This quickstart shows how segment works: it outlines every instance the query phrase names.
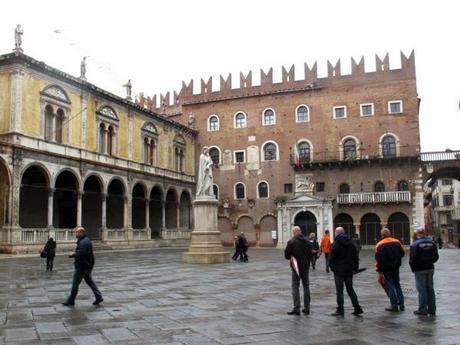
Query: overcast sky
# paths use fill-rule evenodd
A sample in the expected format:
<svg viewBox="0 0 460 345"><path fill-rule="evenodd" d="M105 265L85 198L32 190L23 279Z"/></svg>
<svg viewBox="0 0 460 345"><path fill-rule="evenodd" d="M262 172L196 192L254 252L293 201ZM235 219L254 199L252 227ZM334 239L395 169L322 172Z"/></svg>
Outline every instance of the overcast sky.
<svg viewBox="0 0 460 345"><path fill-rule="evenodd" d="M399 51L408 54L415 49L418 94L421 99L420 119L422 151L460 149L460 66L460 2L451 0L419 1L302 0L264 1L249 0L211 1L172 0L155 2L134 0L120 2L87 0L71 1L25 1L17 0L4 2L1 7L2 17L0 24L0 54L11 52L14 47L14 27L22 23L24 53L75 76L79 76L80 60L87 54L87 81L123 97L122 84L131 78L134 95L142 91L146 96L180 89L182 80L195 79L195 88L200 86L199 80L213 76L214 88L219 85L218 75L234 74L234 87L239 85L239 72L253 71L253 82L259 81L259 69L274 66L274 81L281 80L281 66L296 65L296 78L303 78L303 62L312 63L317 60L320 77L327 74L327 59L334 63L340 58L342 62L342 73L350 73L350 57L366 57L366 70L375 70L375 54L390 53L390 67L400 68Z"/></svg>

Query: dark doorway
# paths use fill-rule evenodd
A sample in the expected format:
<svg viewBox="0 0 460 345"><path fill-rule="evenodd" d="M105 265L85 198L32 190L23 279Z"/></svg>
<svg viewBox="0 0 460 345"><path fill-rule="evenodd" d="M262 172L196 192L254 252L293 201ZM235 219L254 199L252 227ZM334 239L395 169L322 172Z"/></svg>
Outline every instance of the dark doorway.
<svg viewBox="0 0 460 345"><path fill-rule="evenodd" d="M68 171L63 171L58 177L55 184L55 188L53 200L53 226L56 228L64 228L68 229L76 227L78 188L78 183L74 174Z"/></svg>
<svg viewBox="0 0 460 345"><path fill-rule="evenodd" d="M355 234L356 230L353 222L353 218L349 215L345 213L339 213L334 219L334 229L337 227L343 227L350 238L352 238Z"/></svg>
<svg viewBox="0 0 460 345"><path fill-rule="evenodd" d="M161 190L159 187L155 186L152 190L150 194L149 213L150 211L149 218L149 225L151 229L151 239L159 238L161 233L163 213L163 195Z"/></svg>
<svg viewBox="0 0 460 345"><path fill-rule="evenodd" d="M188 193L189 192L184 191L181 195L180 200L180 228L189 229L191 229L191 216L190 218L191 210L191 204L190 197Z"/></svg>
<svg viewBox="0 0 460 345"><path fill-rule="evenodd" d="M88 236L92 239L101 239L102 215L102 185L100 181L96 176L92 175L87 178L84 184L84 190L82 198L82 226L86 229Z"/></svg>
<svg viewBox="0 0 460 345"><path fill-rule="evenodd" d="M372 213L369 213L364 215L361 219L360 232L360 236L362 245L374 245L380 240L381 222L380 218L376 214Z"/></svg>
<svg viewBox="0 0 460 345"><path fill-rule="evenodd" d="M122 229L124 226L124 205L125 201L124 194L124 189L123 185L121 181L115 178L110 184L108 188L107 199L106 204L107 224L107 228L112 229Z"/></svg>
<svg viewBox="0 0 460 345"><path fill-rule="evenodd" d="M404 214L400 212L397 212L390 215L388 219L388 229L392 232L392 236L400 240L403 244L408 245L410 244L410 225L408 217Z"/></svg>
<svg viewBox="0 0 460 345"><path fill-rule="evenodd" d="M166 198L166 203L165 207L166 215L166 228L169 229L176 229L177 227L177 209L178 205L177 196L175 191L171 189L171 190L168 191Z"/></svg>
<svg viewBox="0 0 460 345"><path fill-rule="evenodd" d="M132 194L132 225L133 229L144 229L146 226L146 204L145 191L142 185L138 183L134 186Z"/></svg>
<svg viewBox="0 0 460 345"><path fill-rule="evenodd" d="M39 166L30 166L24 173L21 180L20 195L19 225L23 228L46 228L48 225L48 201L49 185L44 171Z"/></svg>
<svg viewBox="0 0 460 345"><path fill-rule="evenodd" d="M308 211L303 211L298 214L295 218L294 224L300 227L303 235L307 236L311 233L314 233L317 237L317 222L316 218L313 213L312 213Z"/></svg>

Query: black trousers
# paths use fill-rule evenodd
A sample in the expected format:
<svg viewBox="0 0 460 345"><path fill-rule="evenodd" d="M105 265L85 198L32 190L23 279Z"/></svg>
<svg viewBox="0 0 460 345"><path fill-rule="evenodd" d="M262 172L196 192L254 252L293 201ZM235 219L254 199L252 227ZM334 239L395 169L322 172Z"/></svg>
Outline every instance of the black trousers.
<svg viewBox="0 0 460 345"><path fill-rule="evenodd" d="M356 309L360 308L358 298L354 290L353 285L353 274L345 275L341 275L334 273L334 278L336 287L337 301L337 309L343 312L344 308L344 296L343 292L344 288L344 284L347 291L348 296L349 296L353 306Z"/></svg>
<svg viewBox="0 0 460 345"><path fill-rule="evenodd" d="M54 256L52 257L48 257L50 256L46 257L46 270L52 271L53 268Z"/></svg>

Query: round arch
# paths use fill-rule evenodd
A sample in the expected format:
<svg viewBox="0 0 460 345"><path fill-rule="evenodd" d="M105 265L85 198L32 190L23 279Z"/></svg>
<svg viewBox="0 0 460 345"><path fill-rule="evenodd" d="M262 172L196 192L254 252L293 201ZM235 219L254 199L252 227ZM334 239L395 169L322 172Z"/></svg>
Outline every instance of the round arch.
<svg viewBox="0 0 460 345"><path fill-rule="evenodd" d="M353 219L349 214L345 213L338 213L334 218L334 229L338 227L342 227L346 230L345 231L349 236L350 237L354 236L356 231Z"/></svg>
<svg viewBox="0 0 460 345"><path fill-rule="evenodd" d="M207 130L208 132L219 131L220 129L220 119L218 115L216 114L210 114L207 120ZM217 119L216 126L215 128L211 128L211 119L212 119L215 118Z"/></svg>
<svg viewBox="0 0 460 345"><path fill-rule="evenodd" d="M269 161L279 161L280 159L280 155L278 143L273 140L267 140L269 141L265 141L261 146L261 156L260 158L262 162ZM272 144L275 146L276 150L276 157L275 159L267 160L265 158L265 148L267 144Z"/></svg>
<svg viewBox="0 0 460 345"><path fill-rule="evenodd" d="M222 164L222 154L221 150L218 146L214 145L212 146L208 146L208 151L211 158L212 159L215 166L218 166ZM215 161L211 152L212 149L214 149L218 151L218 157L217 162Z"/></svg>
<svg viewBox="0 0 460 345"><path fill-rule="evenodd" d="M342 138L339 144L340 159L343 160L345 159L344 145L345 141L349 139L353 139L355 141L356 147L356 158L359 159L360 157L361 145L360 140L356 137L352 135L347 135Z"/></svg>
<svg viewBox="0 0 460 345"><path fill-rule="evenodd" d="M395 140L396 150L396 156L399 157L400 155L400 141L398 136L394 133L390 132L385 132L379 139L379 143L378 141L379 147L379 155L380 157L384 157L383 146L383 139L388 136L392 136Z"/></svg>
<svg viewBox="0 0 460 345"><path fill-rule="evenodd" d="M56 177L54 186L53 201L53 226L56 228L67 228L67 229L76 227L77 223L77 212L78 194L80 190L78 178L72 169L62 169Z"/></svg>
<svg viewBox="0 0 460 345"><path fill-rule="evenodd" d="M245 183L241 181L235 183L233 187L234 197L235 200L242 200L247 198L247 189ZM235 188L239 185L242 185L243 187L244 196L242 197L238 197L237 193L237 189Z"/></svg>
<svg viewBox="0 0 460 345"><path fill-rule="evenodd" d="M262 126L275 125L276 123L276 112L273 108L269 107L267 108L265 108L262 112ZM265 122L265 116L267 111L271 111L273 112L273 116L274 118L273 123L267 124Z"/></svg>
<svg viewBox="0 0 460 345"><path fill-rule="evenodd" d="M132 191L132 203L131 208L132 206L131 218L132 216L131 223L133 229L144 229L146 226L146 202L147 198L146 197L147 189L144 183L139 181L134 184Z"/></svg>
<svg viewBox="0 0 460 345"><path fill-rule="evenodd" d="M254 245L257 241L254 225L254 221L252 217L246 214L243 214L238 217L236 221L238 234L242 232L244 233L247 240L251 245Z"/></svg>
<svg viewBox="0 0 460 345"><path fill-rule="evenodd" d="M191 221L191 198L190 194L187 190L183 190L180 197L179 214L180 212L179 219L180 223L179 224L180 228L186 229L190 229L192 228Z"/></svg>
<svg viewBox="0 0 460 345"><path fill-rule="evenodd" d="M361 243L364 245L375 245L380 239L380 232L382 227L380 218L377 214L373 213L367 213L361 217L360 232Z"/></svg>
<svg viewBox="0 0 460 345"><path fill-rule="evenodd" d="M264 180L260 180L257 184L257 198L260 199L269 199L270 197L270 186L268 182L269 181ZM260 189L259 188L262 183L265 183L266 185L266 196L261 196L261 193L262 195L264 191Z"/></svg>
<svg viewBox="0 0 460 345"><path fill-rule="evenodd" d="M295 112L295 122L298 123L303 123L310 122L310 109L308 105L304 104L300 104L296 107ZM298 114L298 112L301 107L305 107L307 111L307 119L302 121L299 121Z"/></svg>
<svg viewBox="0 0 460 345"><path fill-rule="evenodd" d="M318 218L315 214L315 213L309 210L301 210L295 214L294 217L294 225L298 226L301 228L303 236L309 236L310 233L314 233L317 237L317 228Z"/></svg>
<svg viewBox="0 0 460 345"><path fill-rule="evenodd" d="M6 163L1 156L0 159L0 229L4 225L10 223L9 216L9 207L10 203L9 201L11 181L11 177L10 172Z"/></svg>
<svg viewBox="0 0 460 345"><path fill-rule="evenodd" d="M233 116L233 120L234 128L246 128L247 126L247 114L245 112L241 111L237 111ZM244 125L240 126L238 126L237 120L237 116L240 114L242 114L244 117Z"/></svg>
<svg viewBox="0 0 460 345"><path fill-rule="evenodd" d="M175 188L174 187L170 187L166 194L165 211L165 215L166 219L165 220L166 224L165 224L167 229L176 229L178 226L178 194Z"/></svg>
<svg viewBox="0 0 460 345"><path fill-rule="evenodd" d="M160 185L154 185L151 190L149 196L150 201L149 202L149 226L151 230L151 239L159 238L161 234L161 230L164 226L163 223L163 219L164 209L163 211L164 203L164 191Z"/></svg>
<svg viewBox="0 0 460 345"><path fill-rule="evenodd" d="M48 204L50 189L50 184L49 176L46 169L40 164L31 164L24 169L21 176L19 216L19 225L24 228L45 228L51 225L52 219L48 220L48 208L53 206Z"/></svg>
<svg viewBox="0 0 460 345"><path fill-rule="evenodd" d="M125 201L126 189L122 179L118 177L113 177L107 185L106 212L107 221L106 219L107 228L112 229L121 229L124 227L125 215Z"/></svg>
<svg viewBox="0 0 460 345"><path fill-rule="evenodd" d="M393 237L398 238L404 245L409 245L411 240L410 235L410 224L409 219L405 213L399 212L395 212L390 215L388 219L388 228L391 232Z"/></svg>
<svg viewBox="0 0 460 345"><path fill-rule="evenodd" d="M102 217L102 194L104 190L104 185L103 180L97 173L92 173L85 177L83 184L82 205L82 226L86 229L88 236L92 239L101 239Z"/></svg>
<svg viewBox="0 0 460 345"><path fill-rule="evenodd" d="M272 238L272 231L278 231L277 224L277 219L275 215L270 213L271 214L266 214L262 216L259 222L260 235L259 236L259 246L263 246L270 247L276 246L276 239L275 242Z"/></svg>

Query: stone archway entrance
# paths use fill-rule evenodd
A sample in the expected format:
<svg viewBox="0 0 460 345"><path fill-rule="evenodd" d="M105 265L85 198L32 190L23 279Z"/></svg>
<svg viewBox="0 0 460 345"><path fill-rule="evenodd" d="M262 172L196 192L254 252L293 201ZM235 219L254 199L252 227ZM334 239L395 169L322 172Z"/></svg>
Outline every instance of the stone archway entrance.
<svg viewBox="0 0 460 345"><path fill-rule="evenodd" d="M314 214L308 211L302 211L296 215L294 222L294 225L296 225L300 227L303 235L307 236L311 233L314 233L317 237L317 220Z"/></svg>
<svg viewBox="0 0 460 345"><path fill-rule="evenodd" d="M84 184L84 189L82 199L82 224L85 228L88 234L91 239L101 239L102 215L103 212L102 207L102 193L103 189L101 180L97 177L91 174L86 180Z"/></svg>

